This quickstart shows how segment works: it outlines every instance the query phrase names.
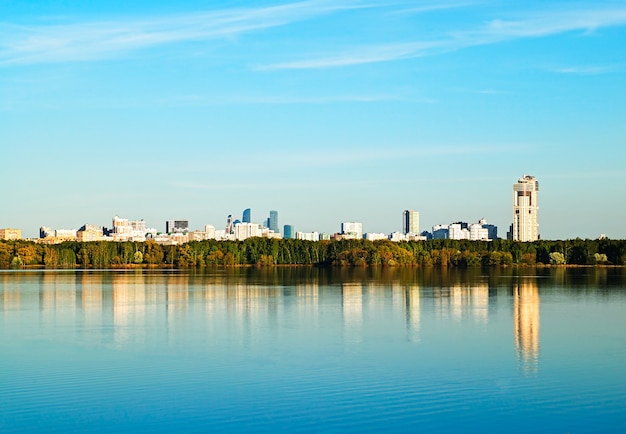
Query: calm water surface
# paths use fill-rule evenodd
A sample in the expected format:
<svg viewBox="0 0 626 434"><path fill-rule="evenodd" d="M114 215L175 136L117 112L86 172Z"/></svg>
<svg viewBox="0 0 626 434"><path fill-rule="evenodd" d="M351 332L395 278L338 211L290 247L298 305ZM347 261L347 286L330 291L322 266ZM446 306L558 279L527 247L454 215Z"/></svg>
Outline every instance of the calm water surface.
<svg viewBox="0 0 626 434"><path fill-rule="evenodd" d="M622 269L543 269L485 271L391 270L330 270L285 268L194 271L46 271L0 272L0 432L421 432L626 432L626 272Z"/></svg>

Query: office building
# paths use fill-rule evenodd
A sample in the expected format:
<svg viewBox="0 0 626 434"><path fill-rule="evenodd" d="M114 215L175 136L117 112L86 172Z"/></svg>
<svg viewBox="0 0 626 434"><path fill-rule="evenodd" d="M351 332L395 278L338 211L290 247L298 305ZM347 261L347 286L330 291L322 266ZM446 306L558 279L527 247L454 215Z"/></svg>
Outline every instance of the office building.
<svg viewBox="0 0 626 434"><path fill-rule="evenodd" d="M278 222L278 212L273 210L271 210L269 216L268 222L268 226L270 230L276 233L279 233Z"/></svg>
<svg viewBox="0 0 626 434"><path fill-rule="evenodd" d="M293 239L295 236L294 226L292 225L284 225L283 233L283 237L286 239Z"/></svg>
<svg viewBox="0 0 626 434"><path fill-rule="evenodd" d="M539 186L538 182L534 176L524 175L524 177L520 178L517 183L513 185L513 221L510 236L512 240L526 242L535 241L539 239L538 224L538 196Z"/></svg>
<svg viewBox="0 0 626 434"><path fill-rule="evenodd" d="M243 211L242 219L242 223L251 223L251 210L252 209L248 208Z"/></svg>
<svg viewBox="0 0 626 434"><path fill-rule="evenodd" d="M166 234L179 233L184 233L188 232L189 224L188 220L167 220L166 223Z"/></svg>
<svg viewBox="0 0 626 434"><path fill-rule="evenodd" d="M445 224L437 224L439 225L434 225L432 228L432 239L448 239L449 235L449 225Z"/></svg>
<svg viewBox="0 0 626 434"><path fill-rule="evenodd" d="M419 212L411 210L404 210L403 213L402 226L404 234L419 234Z"/></svg>
<svg viewBox="0 0 626 434"><path fill-rule="evenodd" d="M359 239L363 238L362 223L358 222L343 222L341 225L341 234L344 239Z"/></svg>

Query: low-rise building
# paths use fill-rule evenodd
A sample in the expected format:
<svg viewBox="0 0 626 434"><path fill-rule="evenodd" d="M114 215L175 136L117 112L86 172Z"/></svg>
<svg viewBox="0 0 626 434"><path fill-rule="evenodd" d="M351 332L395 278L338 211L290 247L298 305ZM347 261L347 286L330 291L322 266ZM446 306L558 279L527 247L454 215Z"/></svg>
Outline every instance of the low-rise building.
<svg viewBox="0 0 626 434"><path fill-rule="evenodd" d="M397 242L408 241L408 238L406 234L399 232L394 232L389 235L388 239L393 242Z"/></svg>
<svg viewBox="0 0 626 434"><path fill-rule="evenodd" d="M320 240L320 236L318 232L296 232L296 239L310 241L318 241Z"/></svg>
<svg viewBox="0 0 626 434"><path fill-rule="evenodd" d="M388 238L384 233L366 233L365 235L365 239L369 241L371 241L384 240Z"/></svg>
<svg viewBox="0 0 626 434"><path fill-rule="evenodd" d="M86 224L77 231L77 240L80 242L87 242L107 240L111 240L113 238L105 237L103 233L103 228L95 225Z"/></svg>
<svg viewBox="0 0 626 434"><path fill-rule="evenodd" d="M4 229L0 229L0 240L15 240L20 239L22 238L21 231L20 229L10 228L6 228Z"/></svg>

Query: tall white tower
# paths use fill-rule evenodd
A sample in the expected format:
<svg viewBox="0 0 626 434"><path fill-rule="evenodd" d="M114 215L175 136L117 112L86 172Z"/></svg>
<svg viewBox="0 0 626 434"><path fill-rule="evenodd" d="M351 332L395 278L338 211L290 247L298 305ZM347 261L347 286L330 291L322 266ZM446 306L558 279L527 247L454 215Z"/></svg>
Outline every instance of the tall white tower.
<svg viewBox="0 0 626 434"><path fill-rule="evenodd" d="M419 212L411 210L404 210L403 213L402 224L403 222L403 233L406 234L412 233L411 234L419 235Z"/></svg>
<svg viewBox="0 0 626 434"><path fill-rule="evenodd" d="M516 241L521 241L525 242L539 240L538 223L538 196L539 186L538 182L534 176L525 175L516 182L513 186L513 212L512 239Z"/></svg>

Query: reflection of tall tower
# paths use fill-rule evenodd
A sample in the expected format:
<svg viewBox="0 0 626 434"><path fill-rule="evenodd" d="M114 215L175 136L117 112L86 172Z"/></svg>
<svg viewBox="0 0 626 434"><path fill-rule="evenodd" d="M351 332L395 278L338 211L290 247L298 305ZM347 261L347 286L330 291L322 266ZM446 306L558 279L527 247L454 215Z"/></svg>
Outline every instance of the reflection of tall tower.
<svg viewBox="0 0 626 434"><path fill-rule="evenodd" d="M513 222L510 236L512 240L526 242L531 241L535 241L539 238L538 229L538 201L537 203L539 186L536 177L525 175L513 186Z"/></svg>
<svg viewBox="0 0 626 434"><path fill-rule="evenodd" d="M412 342L419 342L420 338L419 336L420 328L420 291L419 286L410 286L405 289L405 303L406 315L407 339Z"/></svg>
<svg viewBox="0 0 626 434"><path fill-rule="evenodd" d="M532 281L520 282L513 287L513 297L514 335L518 361L523 372L527 374L536 373L538 369L539 361L539 336L540 318L539 307L540 301L538 289L536 282Z"/></svg>

